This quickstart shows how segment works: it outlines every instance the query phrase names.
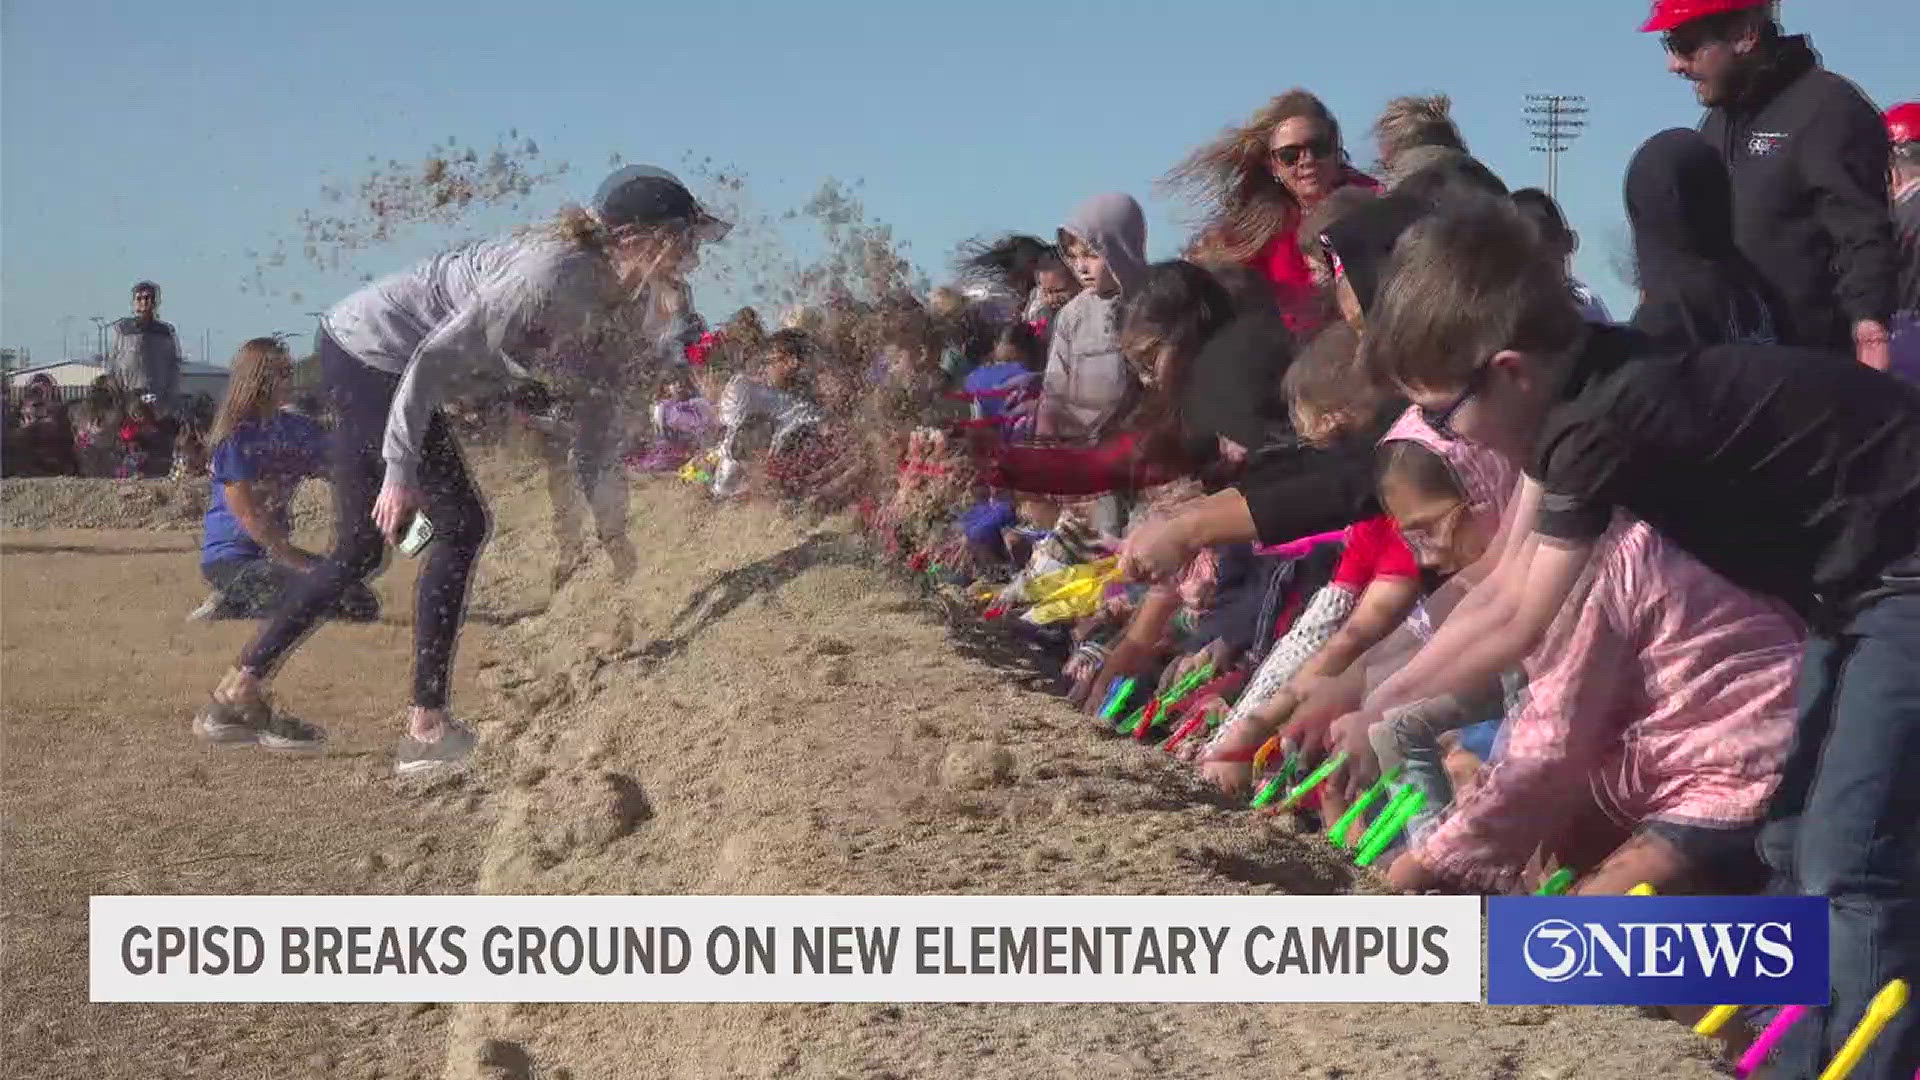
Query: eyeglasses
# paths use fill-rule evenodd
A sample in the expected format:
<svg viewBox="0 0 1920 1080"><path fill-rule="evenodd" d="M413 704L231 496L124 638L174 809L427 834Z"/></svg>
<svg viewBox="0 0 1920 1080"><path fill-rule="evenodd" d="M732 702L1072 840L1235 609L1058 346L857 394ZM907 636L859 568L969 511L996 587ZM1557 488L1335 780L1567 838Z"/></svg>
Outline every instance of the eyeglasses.
<svg viewBox="0 0 1920 1080"><path fill-rule="evenodd" d="M1297 164L1305 152L1311 152L1316 160L1324 160L1332 156L1336 148L1333 137L1324 134L1304 143L1288 144L1270 149L1270 161L1275 164L1289 167Z"/></svg>
<svg viewBox="0 0 1920 1080"><path fill-rule="evenodd" d="M1461 501L1456 503L1427 523L1400 523L1399 531L1404 541L1417 557L1439 557L1450 541L1460 518L1469 507L1469 503Z"/></svg>
<svg viewBox="0 0 1920 1080"><path fill-rule="evenodd" d="M1437 410L1422 406L1419 411L1423 419L1435 433L1448 440L1460 438L1452 429L1451 423L1461 408L1483 389L1491 373L1491 361L1483 363L1474 369L1460 392L1451 403Z"/></svg>

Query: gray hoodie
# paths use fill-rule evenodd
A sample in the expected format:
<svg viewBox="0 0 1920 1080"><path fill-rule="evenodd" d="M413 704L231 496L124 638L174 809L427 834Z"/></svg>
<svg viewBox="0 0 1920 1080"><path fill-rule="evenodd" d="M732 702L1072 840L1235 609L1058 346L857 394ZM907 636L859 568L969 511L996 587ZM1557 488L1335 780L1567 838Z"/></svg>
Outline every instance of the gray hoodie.
<svg viewBox="0 0 1920 1080"><path fill-rule="evenodd" d="M1054 319L1041 410L1052 417L1052 435L1070 438L1095 438L1125 410L1137 388L1120 349L1119 322L1123 300L1142 285L1147 265L1145 257L1146 228L1143 210L1135 199L1121 192L1095 196L1080 207L1060 231L1062 241L1071 234L1101 253L1121 289L1115 296L1103 298L1086 289L1065 306Z"/></svg>

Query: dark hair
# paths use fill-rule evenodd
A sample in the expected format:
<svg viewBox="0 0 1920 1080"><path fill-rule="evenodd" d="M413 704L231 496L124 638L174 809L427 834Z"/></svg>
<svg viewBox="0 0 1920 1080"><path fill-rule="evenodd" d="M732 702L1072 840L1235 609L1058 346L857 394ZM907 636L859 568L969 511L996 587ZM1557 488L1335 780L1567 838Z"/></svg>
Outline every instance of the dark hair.
<svg viewBox="0 0 1920 1080"><path fill-rule="evenodd" d="M1534 226L1542 241L1550 247L1571 252L1575 242L1573 234L1555 200L1542 189L1529 187L1512 192L1511 201Z"/></svg>
<svg viewBox="0 0 1920 1080"><path fill-rule="evenodd" d="M1226 292L1236 313L1246 313L1278 310L1278 304L1272 283L1258 269L1238 264L1205 264L1204 268Z"/></svg>
<svg viewBox="0 0 1920 1080"><path fill-rule="evenodd" d="M1506 197L1510 193L1502 180L1480 161L1467 155L1449 152L1434 163L1409 173L1394 186L1393 193L1406 195L1436 206L1476 194Z"/></svg>
<svg viewBox="0 0 1920 1080"><path fill-rule="evenodd" d="M132 294L137 295L144 292L152 294L157 301L160 294L160 289L154 282L143 280L135 284L132 288Z"/></svg>
<svg viewBox="0 0 1920 1080"><path fill-rule="evenodd" d="M1332 226L1349 215L1374 203L1380 196L1373 190L1357 186L1347 186L1329 193L1310 213L1304 215L1296 236L1296 243L1303 255L1311 259L1321 251L1320 237Z"/></svg>
<svg viewBox="0 0 1920 1080"><path fill-rule="evenodd" d="M1198 356L1209 341L1234 319L1237 313L1232 297L1214 276L1194 263L1178 259L1151 264L1139 289L1130 295L1123 308L1121 342L1131 368L1137 350L1171 348L1174 363L1167 379L1157 382L1141 399L1135 413L1135 426L1147 434L1142 443L1142 457L1163 461L1181 454L1185 420L1183 406Z"/></svg>
<svg viewBox="0 0 1920 1080"><path fill-rule="evenodd" d="M790 328L777 331L767 337L763 349L790 357L804 365L812 359L814 351L812 337L803 330Z"/></svg>
<svg viewBox="0 0 1920 1080"><path fill-rule="evenodd" d="M1658 133L1643 143L1630 160L1624 185L1625 206L1634 246L1634 266L1642 300L1630 322L1643 333L1689 348L1747 340L1775 340L1778 321L1769 298L1774 295L1735 241L1733 189L1723 156L1693 129L1677 128Z"/></svg>
<svg viewBox="0 0 1920 1080"><path fill-rule="evenodd" d="M1004 347L1012 348L1018 352L1021 364L1030 371L1039 371L1045 367L1047 359L1040 336L1032 325L1023 321L1016 320L1003 326L994 339L994 351Z"/></svg>
<svg viewBox="0 0 1920 1080"><path fill-rule="evenodd" d="M1406 439L1393 439L1379 444L1376 453L1376 482L1381 483L1391 477L1422 495L1465 502L1470 499L1449 463L1439 454L1419 442Z"/></svg>
<svg viewBox="0 0 1920 1080"><path fill-rule="evenodd" d="M1059 249L1041 238L1025 234L1010 234L993 241L975 241L962 247L959 268L961 279L966 282L999 285L1023 299L1036 287L1038 273L1052 265L1064 265Z"/></svg>
<svg viewBox="0 0 1920 1080"><path fill-rule="evenodd" d="M1226 287L1211 273L1186 260L1171 260L1150 265L1140 287L1127 297L1121 322L1123 350L1130 354L1143 348L1171 348L1176 356L1174 385L1156 388L1174 401L1184 392L1186 371L1207 341L1236 316L1236 306Z"/></svg>
<svg viewBox="0 0 1920 1080"><path fill-rule="evenodd" d="M1289 367L1283 379L1283 388L1291 405L1300 411L1321 416L1370 417L1386 398L1385 392L1372 375L1358 362L1360 335L1349 323L1337 322L1328 325L1313 338Z"/></svg>
<svg viewBox="0 0 1920 1080"><path fill-rule="evenodd" d="M1544 251L1533 227L1508 200L1479 197L1440 208L1413 225L1397 242L1386 278L1369 313L1363 351L1375 377L1396 386L1436 390L1455 389L1466 383L1474 369L1498 352L1509 349L1545 354L1563 352L1577 340L1584 323L1559 264Z"/></svg>

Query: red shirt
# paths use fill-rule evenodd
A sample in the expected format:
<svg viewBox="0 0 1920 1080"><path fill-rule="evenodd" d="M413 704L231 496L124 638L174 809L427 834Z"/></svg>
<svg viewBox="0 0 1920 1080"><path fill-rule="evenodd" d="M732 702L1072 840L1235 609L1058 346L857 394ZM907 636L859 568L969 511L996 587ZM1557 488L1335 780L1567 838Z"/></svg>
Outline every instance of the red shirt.
<svg viewBox="0 0 1920 1080"><path fill-rule="evenodd" d="M1318 328L1320 320L1319 290L1314 283L1310 266L1300 249L1298 234L1302 216L1296 210L1289 218L1284 228L1273 236L1248 265L1269 280L1288 328L1297 333L1310 333ZM1380 185L1375 179L1351 169L1343 171L1339 186L1357 185L1377 191Z"/></svg>
<svg viewBox="0 0 1920 1080"><path fill-rule="evenodd" d="M1357 594L1377 578L1419 578L1419 571L1416 559L1390 516L1382 516L1352 524L1346 531L1346 546L1332 578L1332 584L1346 587Z"/></svg>

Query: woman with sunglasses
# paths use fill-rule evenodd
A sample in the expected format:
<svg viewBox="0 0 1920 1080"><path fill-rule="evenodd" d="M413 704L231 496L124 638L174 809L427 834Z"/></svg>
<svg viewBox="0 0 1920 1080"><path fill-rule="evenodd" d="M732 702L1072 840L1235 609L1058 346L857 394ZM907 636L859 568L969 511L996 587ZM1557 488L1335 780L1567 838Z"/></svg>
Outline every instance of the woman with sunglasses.
<svg viewBox="0 0 1920 1080"><path fill-rule="evenodd" d="M1202 264L1224 263L1255 268L1267 278L1290 330L1309 335L1324 318L1311 270L1297 243L1297 232L1304 218L1334 191L1351 185L1377 191L1379 183L1349 166L1338 123L1325 104L1306 90L1293 89L1275 98L1243 125L1197 151L1172 174L1169 180L1213 207L1210 218L1190 248L1189 257Z"/></svg>
<svg viewBox="0 0 1920 1080"><path fill-rule="evenodd" d="M474 731L448 714L449 676L474 564L489 530L489 513L469 475L443 407L452 398L512 376L513 363L610 399L630 363L643 362L682 335L685 319L673 302L702 242L720 239L730 227L708 215L681 183L663 170L632 165L607 177L590 208L568 207L550 224L458 248L366 286L327 312L315 343L324 382L338 419L332 442L335 536L332 549L248 644L193 721L196 735L213 743L252 743L272 750L308 750L322 744L320 729L275 711L266 688L272 673L348 590L371 574L423 511L429 531L416 593L410 710L394 768L405 776L463 763L475 744ZM581 439L582 454L609 461L608 448ZM581 425L602 435L614 425ZM581 461L580 476L600 475Z"/></svg>

